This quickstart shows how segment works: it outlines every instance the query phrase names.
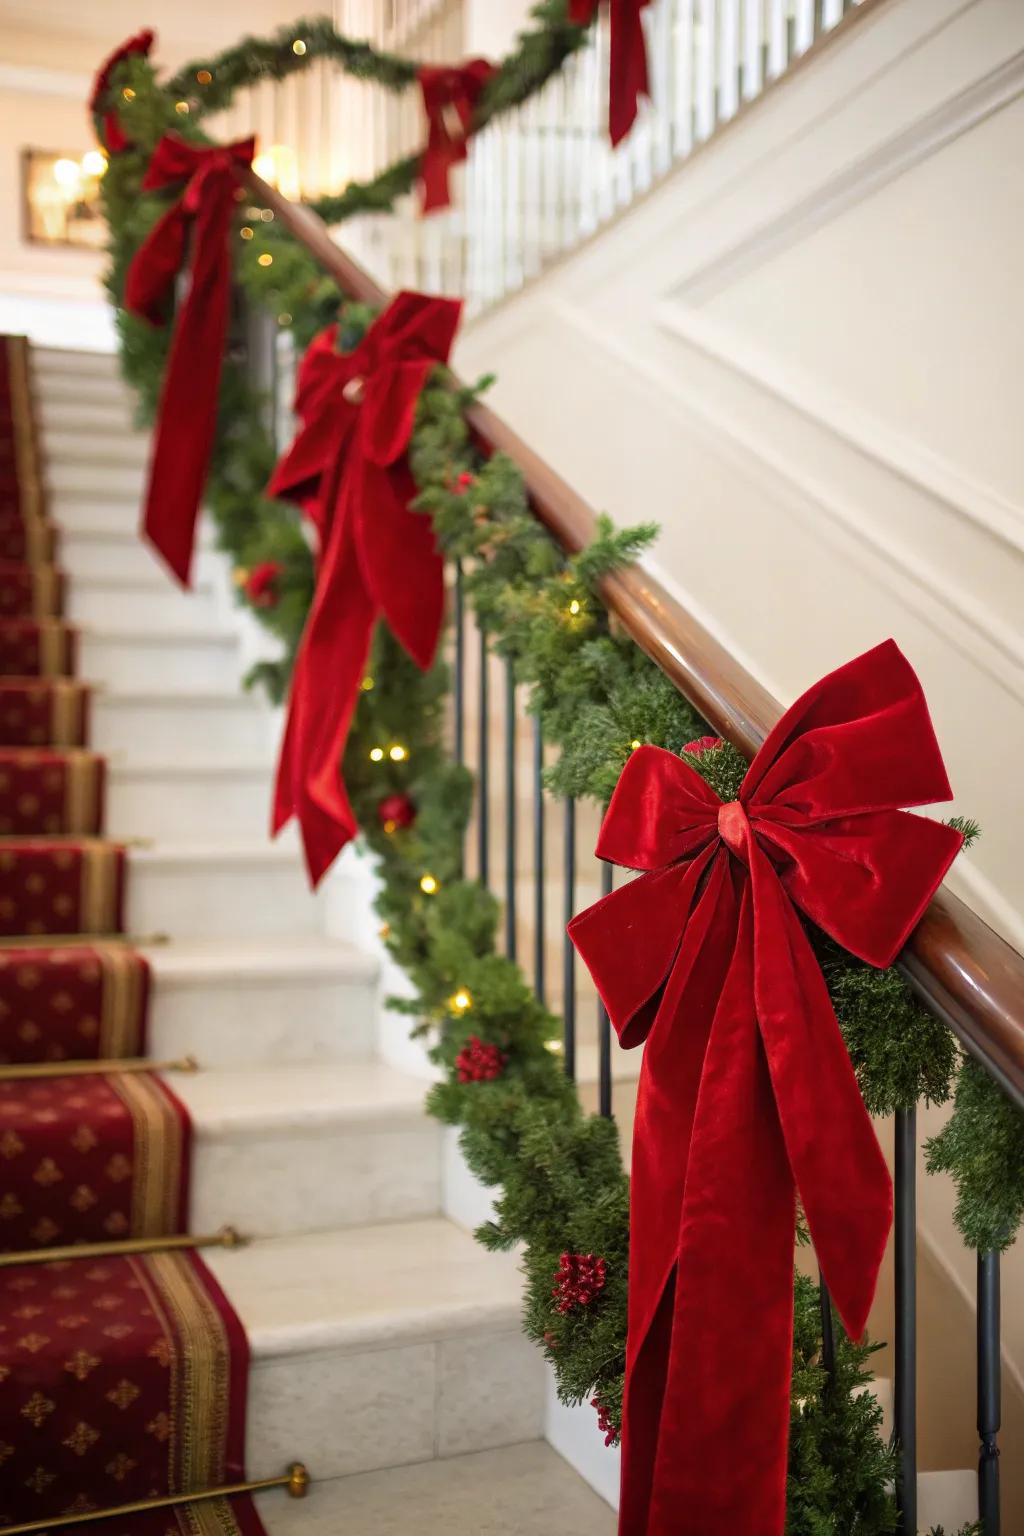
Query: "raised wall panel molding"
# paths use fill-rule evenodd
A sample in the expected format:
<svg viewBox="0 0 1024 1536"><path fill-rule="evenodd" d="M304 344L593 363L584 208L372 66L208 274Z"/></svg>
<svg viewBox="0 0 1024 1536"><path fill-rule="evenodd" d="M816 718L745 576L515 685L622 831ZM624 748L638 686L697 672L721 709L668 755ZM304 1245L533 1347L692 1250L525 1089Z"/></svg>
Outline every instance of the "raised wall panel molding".
<svg viewBox="0 0 1024 1536"><path fill-rule="evenodd" d="M0 89L35 95L44 95L69 98L85 103L88 99L92 84L91 76L83 73L23 64L0 63Z"/></svg>

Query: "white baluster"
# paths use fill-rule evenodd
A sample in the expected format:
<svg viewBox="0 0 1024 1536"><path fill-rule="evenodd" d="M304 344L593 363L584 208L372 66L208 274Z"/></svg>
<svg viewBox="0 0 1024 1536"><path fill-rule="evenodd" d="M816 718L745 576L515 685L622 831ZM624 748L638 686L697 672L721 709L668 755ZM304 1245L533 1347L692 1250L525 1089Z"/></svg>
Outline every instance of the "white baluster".
<svg viewBox="0 0 1024 1536"><path fill-rule="evenodd" d="M715 125L715 73L714 64L717 12L715 0L698 0L696 19L696 136L699 141L710 137Z"/></svg>
<svg viewBox="0 0 1024 1536"><path fill-rule="evenodd" d="M693 144L694 105L694 0L675 0L673 50L675 63L672 117L673 121L673 150L678 157L690 154Z"/></svg>
<svg viewBox="0 0 1024 1536"><path fill-rule="evenodd" d="M740 0L719 0L720 21L719 36L719 118L726 121L735 115L739 102L739 42Z"/></svg>
<svg viewBox="0 0 1024 1536"><path fill-rule="evenodd" d="M829 30L841 21L844 11L843 0L822 0L821 26L823 31Z"/></svg>
<svg viewBox="0 0 1024 1536"><path fill-rule="evenodd" d="M777 78L785 69L789 61L788 12L787 0L769 0L768 73L771 79Z"/></svg>
<svg viewBox="0 0 1024 1536"><path fill-rule="evenodd" d="M760 93L763 83L763 60L762 37L763 0L744 0L743 25L743 98L748 101Z"/></svg>
<svg viewBox="0 0 1024 1536"><path fill-rule="evenodd" d="M652 176L662 176L671 164L672 144L672 75L673 65L672 32L674 5L671 0L661 0L653 9L651 17L650 57L651 63L651 85L653 100L650 168Z"/></svg>
<svg viewBox="0 0 1024 1536"><path fill-rule="evenodd" d="M794 33L794 56L800 56L810 47L814 40L815 32L815 0L795 0Z"/></svg>

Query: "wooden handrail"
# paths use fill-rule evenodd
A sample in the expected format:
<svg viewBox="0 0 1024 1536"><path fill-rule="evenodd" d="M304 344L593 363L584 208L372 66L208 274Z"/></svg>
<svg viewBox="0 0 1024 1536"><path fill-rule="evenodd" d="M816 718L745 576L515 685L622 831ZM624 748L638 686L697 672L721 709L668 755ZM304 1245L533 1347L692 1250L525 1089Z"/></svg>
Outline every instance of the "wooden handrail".
<svg viewBox="0 0 1024 1536"><path fill-rule="evenodd" d="M1019 1106L1024 1107L1024 958L944 886L926 911L899 960L900 969L923 1004L945 1021L969 1052L979 1060ZM609 575L602 583L601 596L629 633L719 734L750 758L782 712L782 707L675 598L639 566ZM584 548L594 536L596 515L586 502L486 406L476 403L469 413L469 424L483 447L507 454L520 468L534 513L568 554ZM255 199L301 242L349 298L375 306L389 298L367 272L337 245L316 213L287 199L251 171L245 174Z"/></svg>

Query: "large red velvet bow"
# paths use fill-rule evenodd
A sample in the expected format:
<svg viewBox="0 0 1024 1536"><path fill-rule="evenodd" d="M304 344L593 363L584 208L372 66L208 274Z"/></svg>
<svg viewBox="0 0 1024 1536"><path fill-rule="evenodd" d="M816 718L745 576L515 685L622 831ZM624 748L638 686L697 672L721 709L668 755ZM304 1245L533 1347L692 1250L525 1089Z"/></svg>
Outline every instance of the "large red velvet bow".
<svg viewBox="0 0 1024 1536"><path fill-rule="evenodd" d="M160 400L143 520L145 534L183 585L189 583L196 524L215 433L218 392L228 324L231 286L230 233L241 169L251 165L255 146L252 137L226 146L202 147L165 134L154 151L142 187L145 192L187 180L179 200L159 219L133 258L125 283L125 308L157 325L162 321L164 303L185 260L191 230L191 269L189 289L178 314Z"/></svg>
<svg viewBox="0 0 1024 1536"><path fill-rule="evenodd" d="M296 407L303 426L276 469L268 490L302 504L318 527L320 550L315 593L293 674L286 727L279 760L273 820L275 834L294 814L299 819L310 878L315 885L358 827L341 777L342 758L376 619L381 614L410 657L424 670L432 663L440 634L444 601L443 567L429 517L409 508L416 488L405 456L419 396L434 366L446 362L462 310L460 302L403 291L375 321L353 353L338 353L336 325L313 340L300 368Z"/></svg>
<svg viewBox="0 0 1024 1536"><path fill-rule="evenodd" d="M610 0L610 45L609 130L612 144L617 145L628 133L637 115L639 98L650 94L645 40L641 13L650 0ZM599 8L602 0L569 0L569 20L581 26L590 24Z"/></svg>
<svg viewBox="0 0 1024 1536"><path fill-rule="evenodd" d="M951 792L920 684L896 645L889 640L816 683L779 721L752 762L736 801L724 805L698 772L670 753L647 745L634 752L623 770L599 835L598 856L644 872L574 919L569 929L626 1047L646 1041L634 1133L629 1308L620 1531L628 1536L781 1536L784 1526L791 1353L794 1198L798 1192L828 1287L851 1337L864 1330L891 1221L891 1186L802 916L873 966L892 963L962 844L960 832L898 808L947 800Z"/></svg>
<svg viewBox="0 0 1024 1536"><path fill-rule="evenodd" d="M483 89L495 72L495 66L483 58L478 58L458 67L421 66L419 76L428 127L428 137L420 166L424 214L450 205L449 173L452 168L466 159L473 113Z"/></svg>

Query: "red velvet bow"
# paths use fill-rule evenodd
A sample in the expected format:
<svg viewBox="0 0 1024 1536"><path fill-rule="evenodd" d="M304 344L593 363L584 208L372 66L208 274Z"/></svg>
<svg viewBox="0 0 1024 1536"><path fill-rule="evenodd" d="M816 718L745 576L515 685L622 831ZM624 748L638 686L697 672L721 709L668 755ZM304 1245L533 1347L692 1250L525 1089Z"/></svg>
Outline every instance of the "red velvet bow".
<svg viewBox="0 0 1024 1536"><path fill-rule="evenodd" d="M645 39L641 13L650 0L610 0L610 45L609 130L612 144L617 145L628 133L637 115L639 98L650 95ZM568 20L582 26L588 25L597 13L602 0L569 0Z"/></svg>
<svg viewBox="0 0 1024 1536"><path fill-rule="evenodd" d="M146 192L188 179L179 200L160 218L134 256L125 281L125 308L157 325L162 322L164 303L185 260L188 237L191 229L191 271L189 288L178 315L161 396L143 520L146 535L180 581L188 586L196 525L214 437L220 376L228 323L232 272L229 239L241 169L251 165L255 146L252 137L226 146L202 147L165 134L154 151L141 188Z"/></svg>
<svg viewBox="0 0 1024 1536"><path fill-rule="evenodd" d="M99 116L111 82L111 77L116 66L132 56L146 57L150 52L156 36L152 29L144 29L126 40L102 64L95 77L89 101L89 110L93 117ZM109 106L102 112L102 142L110 153L117 153L128 147L130 140L125 132L117 109Z"/></svg>
<svg viewBox="0 0 1024 1536"><path fill-rule="evenodd" d="M375 321L352 354L336 352L337 326L332 326L311 343L299 372L296 409L303 426L272 477L268 494L285 496L305 507L318 527L321 549L314 598L296 662L276 784L273 829L275 833L295 814L300 822L309 874L315 885L358 827L340 775L342 758L376 619L381 615L415 663L425 670L432 663L440 633L444 602L443 565L428 516L409 509L416 488L405 457L419 396L433 368L447 360L462 308L457 302L403 291Z"/></svg>
<svg viewBox="0 0 1024 1536"><path fill-rule="evenodd" d="M478 58L458 67L421 67L418 74L428 126L428 137L420 167L424 214L450 205L449 175L451 168L465 160L468 152L468 139L474 111L483 89L496 71L496 67L484 59Z"/></svg>
<svg viewBox="0 0 1024 1536"><path fill-rule="evenodd" d="M781 1536L784 1525L791 1354L794 1197L798 1192L828 1287L851 1337L864 1330L891 1221L891 1185L801 914L869 964L887 966L903 946L962 843L961 833L898 808L947 800L951 792L920 684L896 645L889 640L816 683L779 721L752 762L736 801L725 805L687 762L653 746L637 749L623 770L599 835L598 856L645 873L572 920L569 933L593 975L624 1047L645 1043L634 1134L629 1309L620 1532L627 1536Z"/></svg>

